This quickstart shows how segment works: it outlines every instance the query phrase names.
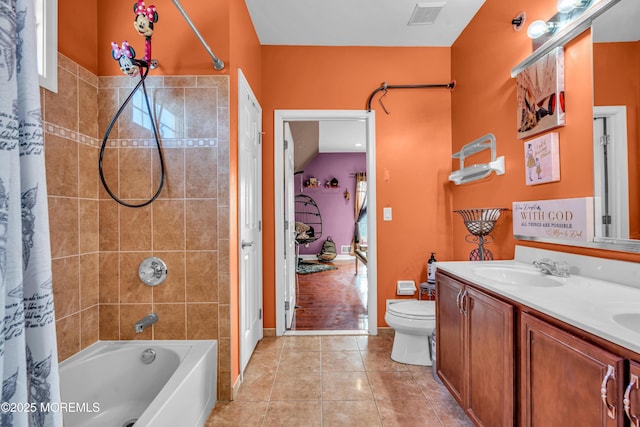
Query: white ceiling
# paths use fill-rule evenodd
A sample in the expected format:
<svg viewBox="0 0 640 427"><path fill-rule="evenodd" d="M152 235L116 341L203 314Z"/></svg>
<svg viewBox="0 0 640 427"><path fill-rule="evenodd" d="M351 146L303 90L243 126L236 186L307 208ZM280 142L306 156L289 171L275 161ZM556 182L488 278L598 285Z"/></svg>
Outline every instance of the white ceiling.
<svg viewBox="0 0 640 427"><path fill-rule="evenodd" d="M366 152L366 125L365 121L348 120L323 120L319 122L319 152L323 153L350 152Z"/></svg>
<svg viewBox="0 0 640 427"><path fill-rule="evenodd" d="M637 24L640 22L640 2L637 0L622 0L595 20L593 24L593 38L595 42L606 42L619 41L623 42L636 41L640 40L640 25Z"/></svg>
<svg viewBox="0 0 640 427"><path fill-rule="evenodd" d="M451 46L482 5L485 0L454 0L432 1L400 0L245 0L261 45L341 46ZM442 7L433 24L407 25L417 4L432 7Z"/></svg>

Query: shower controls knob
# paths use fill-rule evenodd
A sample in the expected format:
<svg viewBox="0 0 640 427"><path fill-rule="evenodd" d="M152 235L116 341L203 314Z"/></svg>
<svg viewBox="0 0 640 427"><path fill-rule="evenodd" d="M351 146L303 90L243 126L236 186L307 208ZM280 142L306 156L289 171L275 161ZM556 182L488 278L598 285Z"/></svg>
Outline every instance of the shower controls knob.
<svg viewBox="0 0 640 427"><path fill-rule="evenodd" d="M156 286L162 283L166 279L168 272L167 266L162 259L155 257L150 257L143 260L139 265L138 274L142 282L149 286Z"/></svg>

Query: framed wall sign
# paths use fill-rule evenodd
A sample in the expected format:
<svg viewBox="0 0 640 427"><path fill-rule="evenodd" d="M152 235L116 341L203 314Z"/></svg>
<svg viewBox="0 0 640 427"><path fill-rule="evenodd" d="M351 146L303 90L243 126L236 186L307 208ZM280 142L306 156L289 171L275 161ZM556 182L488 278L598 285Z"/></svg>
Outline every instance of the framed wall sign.
<svg viewBox="0 0 640 427"><path fill-rule="evenodd" d="M515 238L526 238L530 240L537 238L551 238L561 240L591 242L594 236L593 201L592 197L547 200L533 201L513 202L513 232Z"/></svg>
<svg viewBox="0 0 640 427"><path fill-rule="evenodd" d="M559 138L558 133L553 132L524 142L525 164L525 179L526 185L536 185L560 180L559 145Z"/></svg>

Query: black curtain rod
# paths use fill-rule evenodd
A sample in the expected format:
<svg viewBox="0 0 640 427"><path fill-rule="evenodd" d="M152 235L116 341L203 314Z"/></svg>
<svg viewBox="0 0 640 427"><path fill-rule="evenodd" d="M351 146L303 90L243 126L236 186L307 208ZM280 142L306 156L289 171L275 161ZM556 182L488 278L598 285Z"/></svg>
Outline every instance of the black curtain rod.
<svg viewBox="0 0 640 427"><path fill-rule="evenodd" d="M456 84L455 79L449 83L445 84L427 84L405 85L389 85L385 82L382 83L381 86L374 90L369 96L367 102L367 111L371 112L371 103L373 98L377 93L382 91L386 95L387 90L392 89L411 89L434 88L448 88L452 90L454 89ZM385 112L389 114L383 104L381 104Z"/></svg>

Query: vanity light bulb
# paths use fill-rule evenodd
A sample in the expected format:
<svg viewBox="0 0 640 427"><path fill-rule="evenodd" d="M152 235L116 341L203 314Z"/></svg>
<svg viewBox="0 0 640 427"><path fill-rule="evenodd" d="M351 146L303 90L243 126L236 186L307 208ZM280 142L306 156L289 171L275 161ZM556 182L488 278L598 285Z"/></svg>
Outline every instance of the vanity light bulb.
<svg viewBox="0 0 640 427"><path fill-rule="evenodd" d="M573 9L577 7L580 2L575 0L558 0L557 3L557 10L561 13L568 13L572 11Z"/></svg>
<svg viewBox="0 0 640 427"><path fill-rule="evenodd" d="M532 39L536 39L548 32L548 27L546 22L542 20L536 20L528 27L527 32L528 37Z"/></svg>

